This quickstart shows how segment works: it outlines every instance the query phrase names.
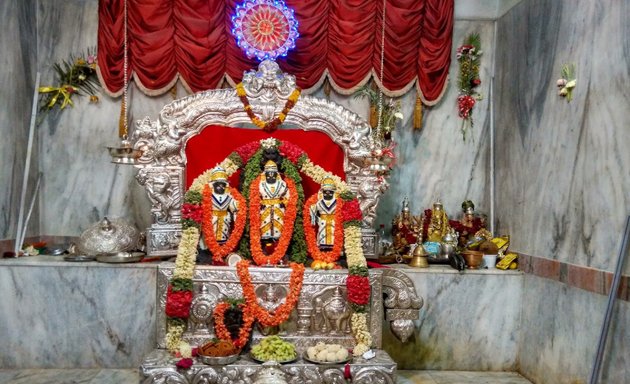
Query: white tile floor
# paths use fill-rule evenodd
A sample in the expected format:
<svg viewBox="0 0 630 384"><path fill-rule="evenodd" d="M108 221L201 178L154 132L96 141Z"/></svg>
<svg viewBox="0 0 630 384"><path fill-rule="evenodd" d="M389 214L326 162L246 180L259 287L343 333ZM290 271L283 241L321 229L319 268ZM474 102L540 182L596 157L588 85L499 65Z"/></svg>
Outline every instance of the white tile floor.
<svg viewBox="0 0 630 384"><path fill-rule="evenodd" d="M13 370L0 369L0 384L116 384L139 383L138 371L134 369L38 369ZM466 372L444 371L399 371L398 384L532 384L517 373L509 372Z"/></svg>

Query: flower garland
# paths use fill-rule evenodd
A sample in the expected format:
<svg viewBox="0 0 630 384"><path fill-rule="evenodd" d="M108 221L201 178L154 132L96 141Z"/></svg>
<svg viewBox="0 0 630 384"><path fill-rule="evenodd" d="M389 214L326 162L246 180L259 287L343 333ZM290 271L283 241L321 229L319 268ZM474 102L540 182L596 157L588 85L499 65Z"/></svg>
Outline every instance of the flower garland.
<svg viewBox="0 0 630 384"><path fill-rule="evenodd" d="M459 70L458 82L459 94L457 98L458 112L458 116L463 119L461 129L464 140L465 140L468 125L473 126L472 112L476 101L481 99L482 96L476 91L476 87L482 83L479 77L480 57L482 54L479 34L475 33L468 36L465 40L463 45L457 48L456 56L460 67Z"/></svg>
<svg viewBox="0 0 630 384"><path fill-rule="evenodd" d="M242 260L237 263L236 268L241 284L246 304L257 321L262 325L266 327L272 327L280 324L287 320L298 301L303 282L304 266L298 263L289 263L292 270L289 285L289 292L283 303L277 307L272 315L265 309L259 305L258 301L249 271L249 262L246 260Z"/></svg>
<svg viewBox="0 0 630 384"><path fill-rule="evenodd" d="M288 113L295 105L300 95L301 91L299 87L296 87L289 96L283 108L278 116L270 121L266 122L263 121L255 115L249 102L243 83L239 83L236 87L236 92L244 107L245 112L246 112L253 124L267 132L274 132L284 121Z"/></svg>
<svg viewBox="0 0 630 384"><path fill-rule="evenodd" d="M289 193L289 199L287 202L283 219L283 226L280 238L273 252L269 255L264 254L259 240L261 237L261 220L260 213L261 199L258 190L262 175L258 175L250 185L250 203L249 207L250 227L250 246L253 259L257 265L277 265L284 256L288 248L292 236L297 210L297 204L298 196L295 184L290 178L285 179Z"/></svg>
<svg viewBox="0 0 630 384"><path fill-rule="evenodd" d="M224 322L225 316L225 312L233 305L227 302L222 302L217 304L214 310L213 314L215 333L216 336L220 339L233 342L232 343L235 347L241 349L247 344L255 318L250 309L252 307L242 304L238 304L238 308L240 308L243 314L243 318L244 322L239 330L239 337L235 340L233 339Z"/></svg>
<svg viewBox="0 0 630 384"><path fill-rule="evenodd" d="M362 215L359 204L349 187L341 178L312 163L303 150L291 143L271 138L246 144L238 148L219 164L227 173L228 177L244 167L243 174L251 173L249 180L246 175L243 192L249 194L251 182L260 174L260 163L263 145L277 148L285 158L279 166L286 171L287 181L301 182L299 172L320 183L327 178L333 178L343 204L341 211L343 226L344 249L349 269L349 278L346 284L349 289L349 299L356 312L351 316L351 329L357 343L353 350L355 355L360 355L369 349L372 341L367 324L368 291L361 279L350 278L356 275L367 279L367 264L363 254L361 228ZM203 221L202 196L203 188L210 180L211 169L197 177L186 194L182 208L182 222L183 230L178 252L172 285L178 281L187 282L179 285L192 291L192 278L194 271L197 246ZM291 292L284 303L271 315L258 305L248 271L243 272L243 276L239 275L245 291L249 292L249 303L261 310L251 313L257 319L264 318L265 326L272 326L286 320L297 301L301 288L304 269L303 265L292 263ZM172 352L186 349L187 343L180 340L187 326L182 318L168 318L166 341L168 350ZM298 237L302 218L296 211L293 242ZM248 234L248 227L246 224L243 238L251 238ZM304 196L296 185L298 200ZM301 251L293 249L292 254ZM360 288L363 292L357 293Z"/></svg>
<svg viewBox="0 0 630 384"><path fill-rule="evenodd" d="M312 225L305 225L304 229L307 247L312 258L316 261L323 261L327 263L333 263L337 261L341 255L343 244L343 236L344 230L342 209L343 211L343 202L341 198L337 198L334 216L334 222L335 226L334 233L333 248L328 251L321 251L317 245L317 242L315 230ZM318 194L313 194L304 205L303 213L303 217L309 217L311 205L312 206L318 202Z"/></svg>
<svg viewBox="0 0 630 384"><path fill-rule="evenodd" d="M205 243L212 254L213 261L217 263L223 262L225 257L236 248L240 240L244 230L246 221L246 214L245 212L246 202L242 195L235 189L230 191L232 197L236 200L239 211L237 212L234 226L227 240L223 245L217 242L212 223L212 193L207 183L203 190L203 199L202 203L203 211L203 216L202 229L204 236Z"/></svg>

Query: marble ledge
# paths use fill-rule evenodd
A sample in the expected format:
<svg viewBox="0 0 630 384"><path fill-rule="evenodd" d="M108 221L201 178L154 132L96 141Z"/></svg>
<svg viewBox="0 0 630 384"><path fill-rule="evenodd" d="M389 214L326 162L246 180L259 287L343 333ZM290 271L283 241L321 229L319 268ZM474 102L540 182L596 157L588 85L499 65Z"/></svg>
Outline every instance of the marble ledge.
<svg viewBox="0 0 630 384"><path fill-rule="evenodd" d="M463 271L458 271L447 265L437 264L431 265L427 268L414 268L404 264L395 264L387 266L389 267L402 270L407 274L447 274L470 275L499 275L503 276L508 275L522 275L525 273L520 270L502 270L497 268L489 269L466 269Z"/></svg>
<svg viewBox="0 0 630 384"><path fill-rule="evenodd" d="M119 263L104 263L95 261L75 262L65 261L63 256L38 255L36 256L24 256L16 258L4 258L0 259L0 266L23 267L88 267L111 268L128 268L151 269L157 269L157 262L151 262Z"/></svg>
<svg viewBox="0 0 630 384"><path fill-rule="evenodd" d="M154 260L147 262L121 263L105 263L96 261L78 262L65 261L63 256L38 255L36 256L24 256L17 258L4 258L0 259L0 266L7 266L16 267L20 266L39 267L49 266L52 267L88 267L111 268L137 268L156 269L160 263L166 261ZM498 275L502 276L511 275L522 275L523 271L517 270L483 269L467 269L463 271L458 271L447 265L432 265L428 268L413 268L403 264L385 265L386 268L397 269L403 271L407 274L442 274L446 275L450 274L465 275Z"/></svg>

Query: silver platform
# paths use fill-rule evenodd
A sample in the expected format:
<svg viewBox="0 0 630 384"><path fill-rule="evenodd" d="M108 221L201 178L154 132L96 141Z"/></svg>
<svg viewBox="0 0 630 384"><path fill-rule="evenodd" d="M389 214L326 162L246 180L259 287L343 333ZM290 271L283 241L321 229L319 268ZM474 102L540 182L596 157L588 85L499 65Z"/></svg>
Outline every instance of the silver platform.
<svg viewBox="0 0 630 384"><path fill-rule="evenodd" d="M199 383L210 384L246 384L253 383L257 374L264 367L243 354L235 363L224 366L212 366L204 364L198 359L191 368L184 370L178 370L175 365L178 359L171 356L166 350L158 349L147 356L140 368L140 383L145 384L153 383L160 384L195 384ZM283 364L280 368L285 375L287 383L296 384L308 383L313 384L336 384L347 383L344 374L344 365L328 365L312 364L300 359L292 363ZM377 350L375 358L368 360L356 357L349 363L353 384L370 384L374 383L391 384L396 383L396 364L384 350Z"/></svg>

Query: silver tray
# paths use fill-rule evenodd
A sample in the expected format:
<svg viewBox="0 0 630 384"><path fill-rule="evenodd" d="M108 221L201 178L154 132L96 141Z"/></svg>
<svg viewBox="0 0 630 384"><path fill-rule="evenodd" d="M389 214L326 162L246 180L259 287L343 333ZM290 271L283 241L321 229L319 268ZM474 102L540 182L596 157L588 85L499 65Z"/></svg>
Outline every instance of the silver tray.
<svg viewBox="0 0 630 384"><path fill-rule="evenodd" d="M138 262L142 260L145 256L145 252L119 252L112 254L106 254L98 255L96 258L97 261L105 263L127 263Z"/></svg>
<svg viewBox="0 0 630 384"><path fill-rule="evenodd" d="M304 360L311 363L321 365L339 365L347 363L351 361L353 357L351 353L349 351L348 353L348 357L345 359L340 361L332 362L323 362L315 360L310 359L305 351L302 355L303 360Z"/></svg>
<svg viewBox="0 0 630 384"><path fill-rule="evenodd" d="M218 357L210 356L198 355L198 357L204 364L211 365L225 365L230 364L234 362L238 359L239 355L240 354L233 354L235 355L223 356Z"/></svg>
<svg viewBox="0 0 630 384"><path fill-rule="evenodd" d="M95 256L81 255L76 255L72 254L70 255L64 256L63 260L71 262L84 262L93 261L97 258Z"/></svg>
<svg viewBox="0 0 630 384"><path fill-rule="evenodd" d="M262 360L255 357L254 357L252 353L250 351L249 356L250 358L256 362L261 363L261 364L264 363L271 361L275 361L276 360ZM296 356L294 358L287 360L281 361L277 361L278 363L282 364L286 364L294 362L298 359L298 355L296 352Z"/></svg>

